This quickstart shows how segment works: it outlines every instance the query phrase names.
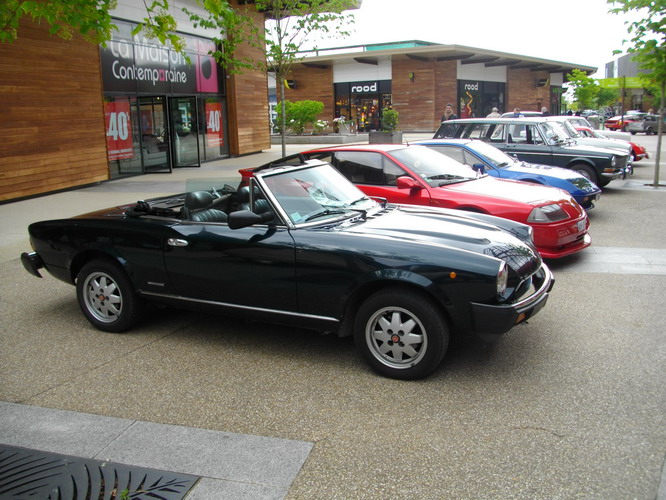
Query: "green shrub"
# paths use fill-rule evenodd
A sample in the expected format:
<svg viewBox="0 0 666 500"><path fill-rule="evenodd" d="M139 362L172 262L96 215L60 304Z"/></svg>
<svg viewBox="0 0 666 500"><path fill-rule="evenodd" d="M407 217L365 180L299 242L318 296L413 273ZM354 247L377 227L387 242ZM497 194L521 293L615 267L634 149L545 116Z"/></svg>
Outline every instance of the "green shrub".
<svg viewBox="0 0 666 500"><path fill-rule="evenodd" d="M399 122L399 112L391 108L387 108L382 110L381 125L381 130L385 132L392 132L396 130Z"/></svg>
<svg viewBox="0 0 666 500"><path fill-rule="evenodd" d="M300 135L308 125L314 124L317 120L317 115L323 112L324 106L322 102L309 100L290 102L292 101L285 101L286 121L286 126L295 134ZM277 107L278 117L278 123L281 124L281 105L279 102Z"/></svg>

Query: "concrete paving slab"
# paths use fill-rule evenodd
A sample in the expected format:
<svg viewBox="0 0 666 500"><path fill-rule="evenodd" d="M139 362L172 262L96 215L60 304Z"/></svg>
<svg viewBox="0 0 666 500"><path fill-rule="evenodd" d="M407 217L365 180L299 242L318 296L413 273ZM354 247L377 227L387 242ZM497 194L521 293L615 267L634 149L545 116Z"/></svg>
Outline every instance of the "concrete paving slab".
<svg viewBox="0 0 666 500"><path fill-rule="evenodd" d="M245 500L280 500L286 497L287 488L271 487L264 485L232 482L207 478L202 478L188 495L186 500L218 500L222 499Z"/></svg>
<svg viewBox="0 0 666 500"><path fill-rule="evenodd" d="M58 410L32 406L0 402L0 441L4 444L87 458L96 458L99 452L131 426L132 420Z"/></svg>
<svg viewBox="0 0 666 500"><path fill-rule="evenodd" d="M297 474L312 448L312 443L249 435L146 422L136 422L99 454L109 461L134 464L198 475L211 478L276 486L286 488Z"/></svg>
<svg viewBox="0 0 666 500"><path fill-rule="evenodd" d="M197 483L188 498L203 500L224 498L271 499L283 499L314 445L308 442L232 433L139 421L10 403L0 401L0 443L8 445L80 457L204 477L205 481Z"/></svg>
<svg viewBox="0 0 666 500"><path fill-rule="evenodd" d="M567 259L550 263L552 270L565 269L569 272L578 272L612 274L650 275L666 275L666 249L635 248L623 247L605 247L593 246Z"/></svg>

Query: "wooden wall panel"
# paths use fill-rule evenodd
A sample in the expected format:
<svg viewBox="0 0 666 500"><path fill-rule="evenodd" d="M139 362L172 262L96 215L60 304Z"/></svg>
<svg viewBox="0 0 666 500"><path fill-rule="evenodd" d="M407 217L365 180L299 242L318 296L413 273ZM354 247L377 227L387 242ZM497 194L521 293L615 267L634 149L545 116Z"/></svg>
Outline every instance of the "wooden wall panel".
<svg viewBox="0 0 666 500"><path fill-rule="evenodd" d="M409 58L405 56L394 56L392 60L392 91L393 107L400 112L400 126L401 130L420 131L435 131L440 123L440 118L447 103L455 104L457 92L457 79L456 61L423 61ZM414 76L413 81L408 77L411 72Z"/></svg>
<svg viewBox="0 0 666 500"><path fill-rule="evenodd" d="M104 117L98 47L77 37L70 41L49 36L47 26L26 22L21 25L18 39L12 44L0 44L0 177L0 202L103 181L109 178L106 150Z"/></svg>
<svg viewBox="0 0 666 500"><path fill-rule="evenodd" d="M268 82L266 73L259 71L243 70L240 74L230 75L227 81L227 91L230 149L231 155L236 156L262 151L271 148L268 100ZM236 48L236 58L250 57L260 60L265 57L262 51L247 44L243 43ZM254 18L255 23L262 29L264 25L264 16L241 6L239 10ZM238 1L233 1L233 5L238 5Z"/></svg>
<svg viewBox="0 0 666 500"><path fill-rule="evenodd" d="M452 104L455 113L457 109L457 60L450 61L435 61L435 68L436 95L435 110L435 131L441 123L441 117L444 113L447 104Z"/></svg>
<svg viewBox="0 0 666 500"><path fill-rule="evenodd" d="M324 108L318 119L327 120L332 127L332 121L335 117L335 105L333 79L332 67L322 68L311 68L300 65L295 65L287 78L296 82L296 88L292 90L285 88L285 99L289 101L308 100L318 101L324 103ZM278 102L279 100L279 89L276 90ZM276 81L276 85L280 83Z"/></svg>
<svg viewBox="0 0 666 500"><path fill-rule="evenodd" d="M428 131L433 130L433 112L435 104L435 84L433 66L433 62L411 59L405 56L393 56L392 61L392 106L399 114L399 130ZM411 72L414 76L413 80L408 76Z"/></svg>

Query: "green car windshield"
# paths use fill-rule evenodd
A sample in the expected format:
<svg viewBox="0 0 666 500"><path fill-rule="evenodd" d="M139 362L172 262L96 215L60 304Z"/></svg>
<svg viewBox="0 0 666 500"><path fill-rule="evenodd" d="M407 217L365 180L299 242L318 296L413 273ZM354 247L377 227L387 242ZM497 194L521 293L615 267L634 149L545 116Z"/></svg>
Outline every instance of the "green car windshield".
<svg viewBox="0 0 666 500"><path fill-rule="evenodd" d="M290 219L295 224L352 216L378 207L378 204L367 196L330 165L326 164L308 168L267 174L262 176L264 182Z"/></svg>

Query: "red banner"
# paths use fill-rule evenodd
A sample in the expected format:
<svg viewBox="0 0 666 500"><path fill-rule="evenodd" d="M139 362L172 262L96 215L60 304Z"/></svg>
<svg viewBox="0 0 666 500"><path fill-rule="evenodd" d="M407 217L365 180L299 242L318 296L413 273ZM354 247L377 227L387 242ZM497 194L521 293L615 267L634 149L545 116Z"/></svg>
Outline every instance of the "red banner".
<svg viewBox="0 0 666 500"><path fill-rule="evenodd" d="M130 119L130 104L126 101L119 101L115 102L105 102L105 115L108 158L110 160L128 159L133 157L133 146L132 131Z"/></svg>
<svg viewBox="0 0 666 500"><path fill-rule="evenodd" d="M207 147L216 147L224 145L224 135L222 125L222 112L220 103L212 103L206 102L206 119L207 125L206 129Z"/></svg>

